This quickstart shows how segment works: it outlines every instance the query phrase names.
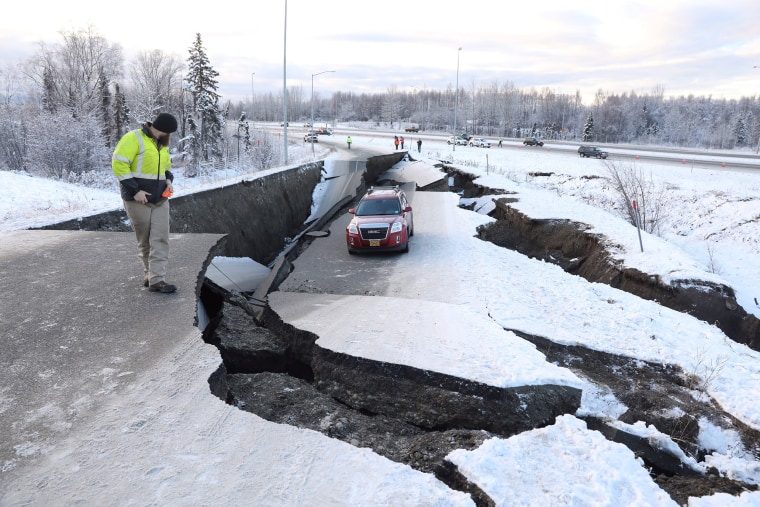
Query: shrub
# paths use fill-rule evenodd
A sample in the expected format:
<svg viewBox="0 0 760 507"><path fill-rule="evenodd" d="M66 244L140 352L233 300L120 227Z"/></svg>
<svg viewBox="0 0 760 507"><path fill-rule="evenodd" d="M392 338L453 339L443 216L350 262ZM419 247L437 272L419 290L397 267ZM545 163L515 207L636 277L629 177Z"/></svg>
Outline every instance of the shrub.
<svg viewBox="0 0 760 507"><path fill-rule="evenodd" d="M623 217L633 225L636 225L636 208L638 208L641 228L650 233L658 233L661 224L666 218L667 188L664 183L656 184L651 176L645 177L642 171L636 168L634 164L626 164L619 161L605 160L607 171L617 198L617 204L622 211Z"/></svg>

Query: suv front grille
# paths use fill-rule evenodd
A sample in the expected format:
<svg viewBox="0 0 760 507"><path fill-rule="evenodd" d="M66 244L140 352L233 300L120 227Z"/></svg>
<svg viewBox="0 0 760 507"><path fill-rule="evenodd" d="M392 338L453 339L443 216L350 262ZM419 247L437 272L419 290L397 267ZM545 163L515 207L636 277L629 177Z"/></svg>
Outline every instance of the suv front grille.
<svg viewBox="0 0 760 507"><path fill-rule="evenodd" d="M367 240L381 240L387 237L389 228L387 224L368 224L366 225L362 225L359 229L362 239Z"/></svg>

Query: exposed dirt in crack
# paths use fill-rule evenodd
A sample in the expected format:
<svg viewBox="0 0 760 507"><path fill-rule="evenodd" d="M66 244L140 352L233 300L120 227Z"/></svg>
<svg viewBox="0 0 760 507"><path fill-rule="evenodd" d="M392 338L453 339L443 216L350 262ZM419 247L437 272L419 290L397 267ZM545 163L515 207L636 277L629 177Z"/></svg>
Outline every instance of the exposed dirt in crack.
<svg viewBox="0 0 760 507"><path fill-rule="evenodd" d="M249 318L243 317L243 310L226 305L227 317L218 322L224 333L234 329L248 334L243 345L233 350L218 342L225 361L209 381L212 392L227 402L269 421L314 430L357 447L369 448L379 455L426 473L431 473L454 489L467 492L480 507L493 505L490 499L476 486L470 483L445 461L445 457L454 449L475 449L494 434L485 431L452 429L443 431L427 430L392 417L354 409L319 390L311 379L312 375L298 357L281 345L285 343L270 331L257 325ZM224 364L230 364L238 372L229 374Z"/></svg>
<svg viewBox="0 0 760 507"><path fill-rule="evenodd" d="M693 384L694 380L678 366L658 364L593 350L584 347L559 345L546 339L511 330L533 343L546 355L547 360L569 369L597 385L606 387L629 409L618 418L622 422L630 424L642 421L668 435L688 455L702 462L705 453L698 444L699 420L704 418L716 426L741 434L745 448L760 458L760 433L748 427L725 412ZM757 486L749 485L720 476L718 470L710 469L706 475L696 474L677 469L677 465L670 456L647 449L647 442L633 442L625 435L619 435L607 425L607 421L586 418L589 428L597 429L610 439L626 444L644 459L656 483L681 505L686 505L689 496L700 497L720 492L736 495L745 490L756 490Z"/></svg>
<svg viewBox="0 0 760 507"><path fill-rule="evenodd" d="M235 374L227 376L229 402L270 421L318 431L329 437L343 441L356 447L370 448L376 453L393 461L406 464L419 471L434 474L451 486L451 472L443 466L445 456L454 449L475 449L490 435L486 432L467 430L451 430L440 432L426 431L401 421L378 414L362 413L340 403L315 388L313 384L285 374L260 373L256 374ZM482 499L478 504L487 506L486 495L469 483L465 488L467 492ZM460 482L458 489L463 488Z"/></svg>
<svg viewBox="0 0 760 507"><path fill-rule="evenodd" d="M591 282L603 283L680 312L689 314L719 328L731 339L760 351L760 320L739 306L731 287L699 280L685 280L675 281L670 285L664 283L656 276L623 266L607 253L606 238L600 235L586 233L588 225L563 219L549 220L532 219L509 205L520 197L506 194L503 190L487 188L475 185L466 176L453 171L462 194L471 197L494 194L505 194L500 197L494 196L495 210L489 214L498 221L478 228L478 235L482 239L531 257L558 265L569 273L581 276Z"/></svg>
<svg viewBox="0 0 760 507"><path fill-rule="evenodd" d="M269 327L260 326L246 309L231 303L240 299L233 297L222 305L222 317L215 320L214 329L205 334L205 339L219 348L224 362L210 380L212 392L225 401L270 421L313 430L358 447L366 447L387 458L426 473L432 473L451 488L468 493L479 507L494 505L487 495L458 472L445 458L454 449L476 450L487 438L495 436L507 438L510 434L455 427L443 429L419 426L401 418L352 407L331 395L322 374L321 382L308 365L321 363L323 352L316 353L308 347L316 339L309 333L299 331L280 321ZM388 397L393 400L411 396L415 390L406 379L392 375L393 389L389 390ZM421 414L436 404L435 395L418 398L417 405ZM263 323L276 321L270 311ZM382 380L373 377L365 380L373 385ZM391 364L388 371L396 371Z"/></svg>

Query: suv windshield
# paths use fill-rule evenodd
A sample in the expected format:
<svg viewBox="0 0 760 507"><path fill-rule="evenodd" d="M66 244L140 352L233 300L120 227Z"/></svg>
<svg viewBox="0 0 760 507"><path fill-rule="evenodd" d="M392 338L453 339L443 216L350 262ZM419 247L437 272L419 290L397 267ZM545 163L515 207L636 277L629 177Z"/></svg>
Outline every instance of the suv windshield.
<svg viewBox="0 0 760 507"><path fill-rule="evenodd" d="M359 216L380 215L397 215L401 213L400 205L398 199L392 198L394 199L370 199L361 201L356 210L355 215Z"/></svg>

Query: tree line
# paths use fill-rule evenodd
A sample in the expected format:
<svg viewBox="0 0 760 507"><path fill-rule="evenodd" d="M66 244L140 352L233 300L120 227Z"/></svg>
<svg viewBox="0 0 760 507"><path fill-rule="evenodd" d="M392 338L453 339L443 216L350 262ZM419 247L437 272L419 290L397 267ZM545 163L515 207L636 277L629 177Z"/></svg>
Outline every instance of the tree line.
<svg viewBox="0 0 760 507"><path fill-rule="evenodd" d="M283 121L283 91L262 93L239 102L223 101L218 92L219 75L208 58L199 33L191 43L186 60L159 50L141 52L126 63L120 45L111 43L91 27L61 33L60 44L41 44L33 57L15 67L0 71L0 170L10 170L70 180L86 178L86 172L109 169L111 151L122 135L165 111L178 117L179 129L172 141L173 157L182 158L190 176L234 162L262 169L282 163L281 149L268 133L252 127L258 122ZM427 131L506 137L537 136L546 139L601 143L653 144L710 149L755 148L760 138L760 101L757 96L729 99L695 96L666 97L662 86L645 93L609 93L599 90L591 104L584 104L579 93L559 93L550 89L519 89L512 83L473 84L459 88L403 90L391 85L382 93L335 92L329 97L314 96L315 119L324 124L369 123L401 129L411 124ZM307 122L311 115L311 97L300 85L287 88L288 122Z"/></svg>

